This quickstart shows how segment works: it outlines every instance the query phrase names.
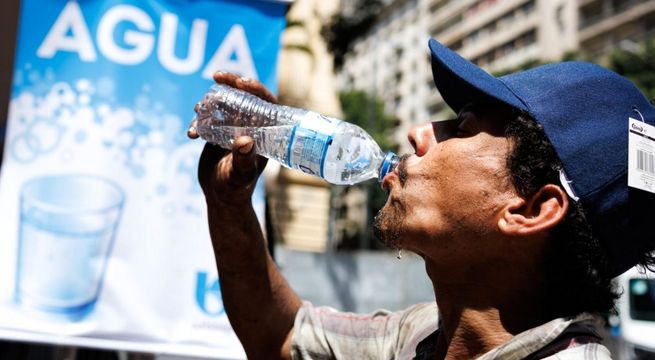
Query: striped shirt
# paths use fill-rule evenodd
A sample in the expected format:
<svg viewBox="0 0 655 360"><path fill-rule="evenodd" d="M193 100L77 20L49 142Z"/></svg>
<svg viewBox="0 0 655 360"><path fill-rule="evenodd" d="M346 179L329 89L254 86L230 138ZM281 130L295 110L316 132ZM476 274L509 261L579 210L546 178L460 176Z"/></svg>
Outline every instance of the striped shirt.
<svg viewBox="0 0 655 360"><path fill-rule="evenodd" d="M419 359L436 359L436 340L438 333L438 311L435 303L424 303L415 305L403 311L391 312L382 310L366 315L340 312L328 307L314 307L311 303L305 302L296 316L292 341L292 359ZM564 360L575 359L602 360L611 359L611 354L600 342L600 337L595 330L596 318L588 314L582 314L572 319L560 318L521 333L478 358L480 360L503 359L560 359Z"/></svg>

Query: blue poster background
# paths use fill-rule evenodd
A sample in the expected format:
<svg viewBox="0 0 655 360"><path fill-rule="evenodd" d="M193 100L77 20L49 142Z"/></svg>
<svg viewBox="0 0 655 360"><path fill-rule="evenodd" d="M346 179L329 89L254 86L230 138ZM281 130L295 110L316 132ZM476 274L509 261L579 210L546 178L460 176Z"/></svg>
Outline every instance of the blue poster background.
<svg viewBox="0 0 655 360"><path fill-rule="evenodd" d="M240 357L244 355L225 315L208 233L205 204L196 179L197 161L204 142L186 138L186 128L194 115L193 107L213 82L210 75L219 69L258 79L274 92L277 87L276 77L277 59L288 3L283 1L203 0L22 0L15 63L0 184L0 338L198 356ZM264 216L264 193L260 183L252 200L261 220Z"/></svg>

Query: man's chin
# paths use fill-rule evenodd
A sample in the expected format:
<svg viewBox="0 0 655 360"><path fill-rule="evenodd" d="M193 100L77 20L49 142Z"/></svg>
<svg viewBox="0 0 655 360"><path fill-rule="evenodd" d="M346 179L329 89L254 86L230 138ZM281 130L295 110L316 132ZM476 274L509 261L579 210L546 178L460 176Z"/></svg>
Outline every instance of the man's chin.
<svg viewBox="0 0 655 360"><path fill-rule="evenodd" d="M400 239L402 222L400 217L395 214L390 214L386 206L374 217L373 228L373 234L378 240L393 250L401 248Z"/></svg>

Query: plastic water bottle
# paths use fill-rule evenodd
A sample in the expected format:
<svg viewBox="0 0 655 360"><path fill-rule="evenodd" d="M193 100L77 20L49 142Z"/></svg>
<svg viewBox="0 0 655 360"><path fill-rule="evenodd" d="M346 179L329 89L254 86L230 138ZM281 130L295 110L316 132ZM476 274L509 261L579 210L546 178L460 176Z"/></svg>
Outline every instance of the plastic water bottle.
<svg viewBox="0 0 655 360"><path fill-rule="evenodd" d="M286 167L298 169L306 173L320 177L334 184L353 184L373 178L383 179L386 174L394 169L398 162L398 156L391 152L384 153L370 135L356 125L307 110L269 103L247 92L226 85L218 84L211 87L196 107L197 132L202 138L211 143L231 150L233 140L240 136L247 135L254 139L256 153L278 161Z"/></svg>

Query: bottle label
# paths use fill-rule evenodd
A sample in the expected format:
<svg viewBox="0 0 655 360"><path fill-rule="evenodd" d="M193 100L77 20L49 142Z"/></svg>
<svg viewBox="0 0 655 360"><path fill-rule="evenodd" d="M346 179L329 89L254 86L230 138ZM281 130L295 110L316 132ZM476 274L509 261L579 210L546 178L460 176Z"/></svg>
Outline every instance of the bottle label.
<svg viewBox="0 0 655 360"><path fill-rule="evenodd" d="M328 117L312 112L307 112L303 119L298 122L292 131L291 138L288 149L287 159L289 167L298 169L309 174L323 177L323 165L327 150L332 142L334 131L340 120Z"/></svg>

